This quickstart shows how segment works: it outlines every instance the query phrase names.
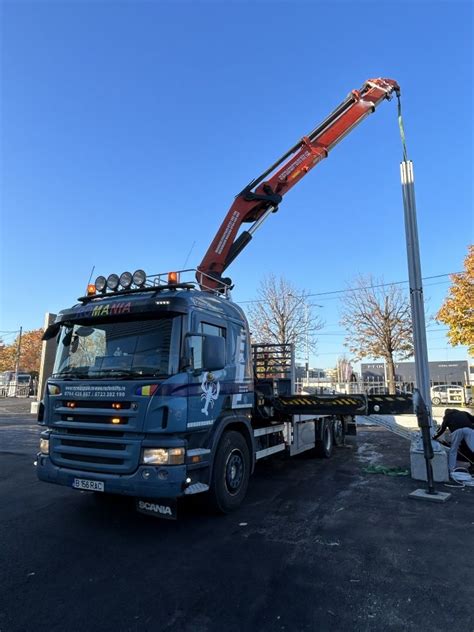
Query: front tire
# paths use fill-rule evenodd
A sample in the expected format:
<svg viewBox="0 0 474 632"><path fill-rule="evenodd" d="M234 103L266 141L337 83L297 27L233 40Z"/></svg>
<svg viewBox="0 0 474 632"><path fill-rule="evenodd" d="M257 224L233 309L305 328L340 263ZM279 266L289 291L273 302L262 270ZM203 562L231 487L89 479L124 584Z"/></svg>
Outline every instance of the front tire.
<svg viewBox="0 0 474 632"><path fill-rule="evenodd" d="M438 397L433 397L432 400L432 404L436 406L439 406L441 403L441 399Z"/></svg>
<svg viewBox="0 0 474 632"><path fill-rule="evenodd" d="M221 513L228 513L238 508L245 497L247 491L250 474L250 455L248 445L241 433L234 431L227 431L223 435L218 446L215 459L210 490L210 500L212 507Z"/></svg>

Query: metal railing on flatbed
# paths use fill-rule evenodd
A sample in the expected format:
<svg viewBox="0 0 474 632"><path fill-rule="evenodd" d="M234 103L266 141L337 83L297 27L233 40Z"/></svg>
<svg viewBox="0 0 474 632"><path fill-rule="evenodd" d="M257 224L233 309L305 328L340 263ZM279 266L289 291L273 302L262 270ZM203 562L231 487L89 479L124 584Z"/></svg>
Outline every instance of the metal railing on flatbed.
<svg viewBox="0 0 474 632"><path fill-rule="evenodd" d="M292 344L252 344L252 355L254 372L256 379L293 379L294 367L294 348Z"/></svg>

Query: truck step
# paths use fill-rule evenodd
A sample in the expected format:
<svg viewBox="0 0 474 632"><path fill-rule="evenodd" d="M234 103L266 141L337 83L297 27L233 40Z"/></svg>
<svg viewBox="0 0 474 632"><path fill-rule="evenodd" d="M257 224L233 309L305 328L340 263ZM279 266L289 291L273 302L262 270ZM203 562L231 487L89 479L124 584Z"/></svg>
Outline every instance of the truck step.
<svg viewBox="0 0 474 632"><path fill-rule="evenodd" d="M209 489L209 485L199 482L198 482L191 485L185 489L184 494L186 495L190 495L194 494L207 492Z"/></svg>
<svg viewBox="0 0 474 632"><path fill-rule="evenodd" d="M272 434L279 432L282 432L284 429L284 424L277 424L279 425L265 426L267 427L258 428L254 429L253 433L255 437L260 436Z"/></svg>
<svg viewBox="0 0 474 632"><path fill-rule="evenodd" d="M277 445L273 446L260 450L255 453L256 460L260 459L275 453L282 451L286 449L286 443L282 443Z"/></svg>

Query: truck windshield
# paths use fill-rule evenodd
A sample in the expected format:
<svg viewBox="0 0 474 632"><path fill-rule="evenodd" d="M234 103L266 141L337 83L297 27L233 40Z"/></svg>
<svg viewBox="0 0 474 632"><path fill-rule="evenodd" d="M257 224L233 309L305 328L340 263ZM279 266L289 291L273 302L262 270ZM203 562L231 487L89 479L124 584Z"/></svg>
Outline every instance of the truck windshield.
<svg viewBox="0 0 474 632"><path fill-rule="evenodd" d="M171 339L173 316L157 320L142 320L122 322L103 322L90 325L75 324L63 325L61 332L52 377L93 378L102 378L165 377L169 375Z"/></svg>

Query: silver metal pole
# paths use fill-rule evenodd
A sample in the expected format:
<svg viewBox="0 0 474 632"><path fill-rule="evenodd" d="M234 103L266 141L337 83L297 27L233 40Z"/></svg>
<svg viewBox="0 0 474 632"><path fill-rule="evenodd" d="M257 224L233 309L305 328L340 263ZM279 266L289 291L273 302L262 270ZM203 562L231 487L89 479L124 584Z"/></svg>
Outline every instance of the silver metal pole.
<svg viewBox="0 0 474 632"><path fill-rule="evenodd" d="M424 309L422 279L416 213L416 209L414 185L414 174L412 161L406 160L401 163L401 176L405 223L406 240L410 293L415 359L416 385L425 403L429 416L430 429L433 428L428 358L427 349L425 319Z"/></svg>

